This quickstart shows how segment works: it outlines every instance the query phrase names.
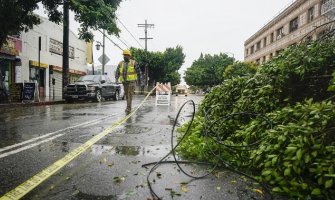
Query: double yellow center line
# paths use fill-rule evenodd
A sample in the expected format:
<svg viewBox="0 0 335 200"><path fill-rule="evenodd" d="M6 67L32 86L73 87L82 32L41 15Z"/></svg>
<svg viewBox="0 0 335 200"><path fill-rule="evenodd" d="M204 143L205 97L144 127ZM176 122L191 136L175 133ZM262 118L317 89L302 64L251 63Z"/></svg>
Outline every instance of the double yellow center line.
<svg viewBox="0 0 335 200"><path fill-rule="evenodd" d="M69 153L65 156L46 168L24 182L1 197L0 200L17 200L23 197L59 170L78 156L84 152L94 144L101 139L111 132L115 128L123 123L133 115L144 103L154 90L154 87L147 95L138 107L133 111L125 117L119 120L111 126L106 129L86 142Z"/></svg>

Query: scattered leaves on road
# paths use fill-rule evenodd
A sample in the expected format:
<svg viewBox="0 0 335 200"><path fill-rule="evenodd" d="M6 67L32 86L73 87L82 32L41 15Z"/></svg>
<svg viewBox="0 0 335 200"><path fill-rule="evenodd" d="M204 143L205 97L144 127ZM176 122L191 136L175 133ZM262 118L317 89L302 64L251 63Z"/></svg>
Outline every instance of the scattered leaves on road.
<svg viewBox="0 0 335 200"><path fill-rule="evenodd" d="M125 177L123 176L117 177L119 176L113 178L113 179L115 183L120 183L125 181Z"/></svg>
<svg viewBox="0 0 335 200"><path fill-rule="evenodd" d="M112 167L114 164L114 162L112 162L107 165L110 167Z"/></svg>
<svg viewBox="0 0 335 200"><path fill-rule="evenodd" d="M186 194L188 191L188 187L187 189L186 185L183 184L179 187L181 187L181 191L185 192Z"/></svg>
<svg viewBox="0 0 335 200"><path fill-rule="evenodd" d="M259 189L254 189L254 192L258 193L262 195L264 195L263 191Z"/></svg>

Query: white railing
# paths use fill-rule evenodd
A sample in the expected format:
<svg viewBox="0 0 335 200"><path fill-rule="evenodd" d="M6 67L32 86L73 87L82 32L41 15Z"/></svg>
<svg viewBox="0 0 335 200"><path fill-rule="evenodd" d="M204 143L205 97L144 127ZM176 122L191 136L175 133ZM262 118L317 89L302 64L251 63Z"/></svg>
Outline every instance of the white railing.
<svg viewBox="0 0 335 200"><path fill-rule="evenodd" d="M326 0L325 3L324 2L321 6L321 14L324 15L333 10L334 12L335 6L335 0Z"/></svg>

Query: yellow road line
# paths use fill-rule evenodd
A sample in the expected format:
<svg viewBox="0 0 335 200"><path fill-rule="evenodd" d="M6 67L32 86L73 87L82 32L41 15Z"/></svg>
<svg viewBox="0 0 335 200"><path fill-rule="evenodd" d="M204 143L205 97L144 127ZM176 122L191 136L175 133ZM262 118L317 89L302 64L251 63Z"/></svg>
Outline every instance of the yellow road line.
<svg viewBox="0 0 335 200"><path fill-rule="evenodd" d="M105 136L109 133L115 128L123 123L133 115L144 103L153 91L155 89L153 88L144 99L139 106L125 117L119 120L111 126L106 129L83 144L72 151L64 157L60 159L48 167L38 173L37 174L10 191L0 198L0 200L17 200L23 197L44 181L54 174L59 170L78 156L84 152L94 144Z"/></svg>

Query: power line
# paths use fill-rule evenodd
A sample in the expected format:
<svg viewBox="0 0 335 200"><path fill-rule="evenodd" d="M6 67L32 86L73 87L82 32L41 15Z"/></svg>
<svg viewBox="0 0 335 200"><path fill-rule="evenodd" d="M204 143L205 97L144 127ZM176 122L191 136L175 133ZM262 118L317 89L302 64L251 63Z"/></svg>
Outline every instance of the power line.
<svg viewBox="0 0 335 200"><path fill-rule="evenodd" d="M128 48L130 47L126 44L126 42L122 40L121 39L120 37L119 37L115 37Z"/></svg>
<svg viewBox="0 0 335 200"><path fill-rule="evenodd" d="M110 39L108 35L105 35L101 30L97 30L101 33L104 34L107 39L109 39L110 43L111 42L116 46L122 51L124 50L116 43L111 39Z"/></svg>
<svg viewBox="0 0 335 200"><path fill-rule="evenodd" d="M127 28L118 17L117 19L126 30L132 37L139 45L141 48L144 48L140 43L134 36Z"/></svg>

